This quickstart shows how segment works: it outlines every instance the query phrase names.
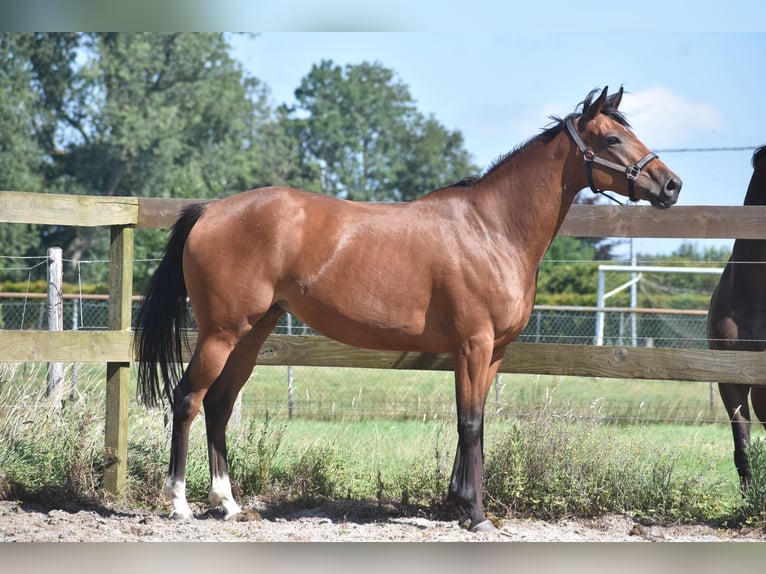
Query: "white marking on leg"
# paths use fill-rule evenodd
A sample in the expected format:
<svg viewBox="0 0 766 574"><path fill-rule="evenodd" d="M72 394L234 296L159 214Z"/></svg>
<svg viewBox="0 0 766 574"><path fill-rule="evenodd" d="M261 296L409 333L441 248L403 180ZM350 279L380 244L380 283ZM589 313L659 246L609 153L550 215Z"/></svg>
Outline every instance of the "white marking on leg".
<svg viewBox="0 0 766 574"><path fill-rule="evenodd" d="M169 518L180 520L187 520L193 518L193 514L187 502L185 494L185 481L175 481L169 476L166 480L163 489L163 493L166 499L171 502L172 508Z"/></svg>
<svg viewBox="0 0 766 574"><path fill-rule="evenodd" d="M222 476L213 476L211 480L211 489L209 495L209 500L211 504L222 507L225 514L224 519L229 520L241 512L241 508L236 502L232 493L230 481L228 475Z"/></svg>

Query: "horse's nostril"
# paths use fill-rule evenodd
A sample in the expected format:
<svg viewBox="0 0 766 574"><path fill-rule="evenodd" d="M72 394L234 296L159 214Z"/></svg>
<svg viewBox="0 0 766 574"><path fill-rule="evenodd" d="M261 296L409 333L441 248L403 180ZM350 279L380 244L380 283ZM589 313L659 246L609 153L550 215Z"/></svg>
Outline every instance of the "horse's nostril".
<svg viewBox="0 0 766 574"><path fill-rule="evenodd" d="M680 191L682 184L681 180L672 177L668 179L665 185L665 191L671 193Z"/></svg>

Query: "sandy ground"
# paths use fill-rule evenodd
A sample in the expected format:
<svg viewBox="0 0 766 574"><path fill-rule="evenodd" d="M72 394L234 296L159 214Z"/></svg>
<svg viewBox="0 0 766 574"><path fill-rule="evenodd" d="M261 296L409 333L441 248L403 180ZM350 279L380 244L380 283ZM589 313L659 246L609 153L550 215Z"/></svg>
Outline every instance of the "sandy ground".
<svg viewBox="0 0 766 574"><path fill-rule="evenodd" d="M460 528L456 521L445 521L377 512L375 518L345 518L343 509L329 507L309 509L247 509L239 520L223 521L216 513L201 506L194 508L196 519L191 521L175 521L168 519L166 514L100 506L87 509L73 510L9 501L0 501L0 542L184 542L195 541L218 542L679 542L766 541L766 529L718 529L703 525L642 526L626 516L612 515L590 520L567 519L554 522L523 519L504 520L497 532L474 534Z"/></svg>

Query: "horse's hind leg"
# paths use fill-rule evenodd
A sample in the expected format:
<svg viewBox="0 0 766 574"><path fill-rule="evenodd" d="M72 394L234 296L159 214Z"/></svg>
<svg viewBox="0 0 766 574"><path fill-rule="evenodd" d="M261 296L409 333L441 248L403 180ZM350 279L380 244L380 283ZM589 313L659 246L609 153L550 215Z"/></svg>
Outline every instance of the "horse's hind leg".
<svg viewBox="0 0 766 574"><path fill-rule="evenodd" d="M199 340L194 354L180 382L173 391L172 428L169 472L163 490L165 497L170 500L172 507L170 518L177 519L191 519L193 515L186 498L185 489L185 472L187 460L190 425L198 412L206 392L220 371L229 353L230 345L225 342L212 339Z"/></svg>
<svg viewBox="0 0 766 574"><path fill-rule="evenodd" d="M740 478L741 487L745 489L749 486L751 479L747 450L750 443L750 415L748 403L749 385L726 383L718 383L719 391L731 424L734 446L734 462Z"/></svg>
<svg viewBox="0 0 766 574"><path fill-rule="evenodd" d="M231 415L236 398L253 370L261 347L284 313L281 309L275 306L270 309L253 327L250 332L233 349L221 373L204 398L204 403L211 481L209 500L213 505L223 507L226 519L230 519L241 511L233 496L228 471L226 439L225 434L227 424Z"/></svg>

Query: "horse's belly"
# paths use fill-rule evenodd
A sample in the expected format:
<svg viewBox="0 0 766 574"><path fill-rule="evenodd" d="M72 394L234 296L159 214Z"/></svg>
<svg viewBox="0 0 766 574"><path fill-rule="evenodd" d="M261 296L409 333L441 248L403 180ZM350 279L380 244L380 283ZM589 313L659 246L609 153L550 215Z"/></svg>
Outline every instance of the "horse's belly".
<svg viewBox="0 0 766 574"><path fill-rule="evenodd" d="M445 352L450 350L450 338L446 330L439 330L429 327L423 313L412 311L408 312L403 308L388 312L370 307L340 308L335 305L315 304L305 300L301 302L285 304L284 308L292 313L307 325L325 336L346 344L372 349L426 352Z"/></svg>

